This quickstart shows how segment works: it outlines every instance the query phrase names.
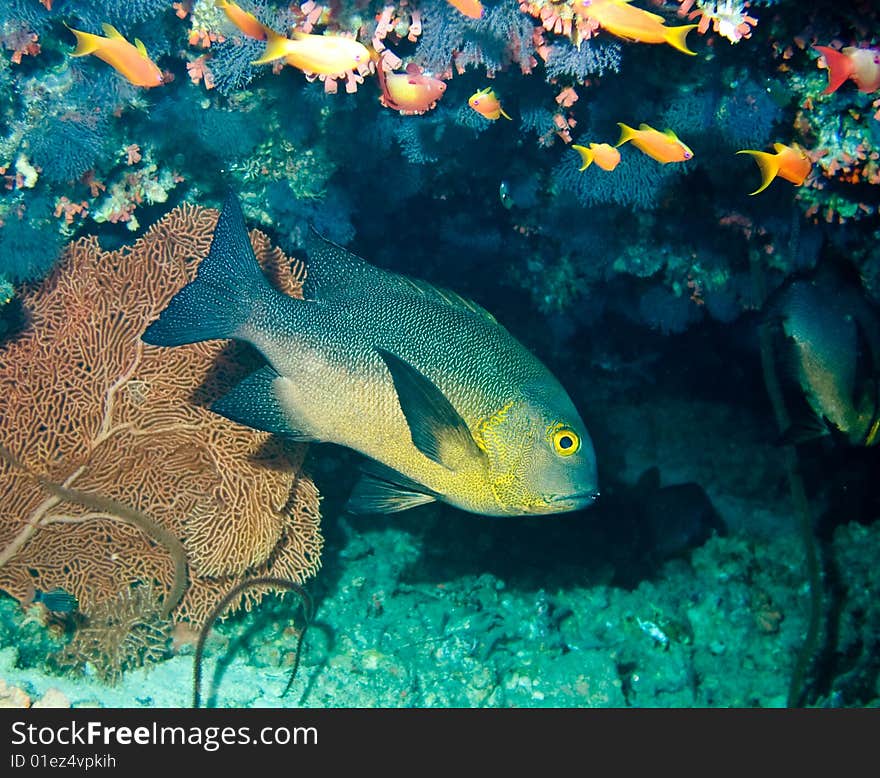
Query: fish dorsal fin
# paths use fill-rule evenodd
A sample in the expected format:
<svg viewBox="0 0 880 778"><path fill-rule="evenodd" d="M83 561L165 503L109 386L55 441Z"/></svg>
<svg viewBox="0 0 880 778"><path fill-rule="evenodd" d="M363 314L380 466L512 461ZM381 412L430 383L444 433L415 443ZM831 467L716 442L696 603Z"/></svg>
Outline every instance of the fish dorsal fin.
<svg viewBox="0 0 880 778"><path fill-rule="evenodd" d="M480 305L469 299L451 290L437 286L425 281L409 278L405 276L397 276L400 282L410 288L419 296L425 299L431 299L454 308L464 309L480 316L492 322L496 321L495 317Z"/></svg>
<svg viewBox="0 0 880 778"><path fill-rule="evenodd" d="M145 46L139 38L134 38L134 44L141 56L145 59L150 59L148 54Z"/></svg>
<svg viewBox="0 0 880 778"><path fill-rule="evenodd" d="M657 132L654 128L649 125L645 123L641 123L639 126L639 131Z"/></svg>
<svg viewBox="0 0 880 778"><path fill-rule="evenodd" d="M305 243L308 260L306 264L306 278L303 285L303 293L306 299L321 299L340 295L349 296L353 290L361 288L369 282L370 277L381 271L343 247L321 236L314 228L310 227Z"/></svg>
<svg viewBox="0 0 880 778"><path fill-rule="evenodd" d="M671 140L678 141L678 137L675 132L671 129L667 129L663 131L663 134L670 138Z"/></svg>
<svg viewBox="0 0 880 778"><path fill-rule="evenodd" d="M467 424L438 387L413 366L385 349L375 348L385 363L391 375L401 408L408 424L413 444L429 459L453 471L459 470L464 463L483 458L484 454L474 439Z"/></svg>
<svg viewBox="0 0 880 778"><path fill-rule="evenodd" d="M122 40L126 40L124 37L116 28L109 24L103 23L101 26L104 33L110 39Z"/></svg>
<svg viewBox="0 0 880 778"><path fill-rule="evenodd" d="M323 237L311 227L305 246L308 257L306 278L302 288L306 299L339 299L375 295L377 289L382 287L415 298L434 301L448 306L466 310L492 322L496 321L492 315L478 304L450 290L444 289L424 281L414 279L375 267L353 253Z"/></svg>

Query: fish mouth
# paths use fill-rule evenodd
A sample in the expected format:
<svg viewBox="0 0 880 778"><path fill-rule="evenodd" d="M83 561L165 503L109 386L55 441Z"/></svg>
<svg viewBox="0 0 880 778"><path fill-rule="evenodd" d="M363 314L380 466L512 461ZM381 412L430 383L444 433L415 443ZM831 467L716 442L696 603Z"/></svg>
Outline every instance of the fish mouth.
<svg viewBox="0 0 880 778"><path fill-rule="evenodd" d="M549 498L552 505L562 511L570 511L577 510L588 507L594 503L600 495L598 490L595 489L586 491L568 494L554 495Z"/></svg>

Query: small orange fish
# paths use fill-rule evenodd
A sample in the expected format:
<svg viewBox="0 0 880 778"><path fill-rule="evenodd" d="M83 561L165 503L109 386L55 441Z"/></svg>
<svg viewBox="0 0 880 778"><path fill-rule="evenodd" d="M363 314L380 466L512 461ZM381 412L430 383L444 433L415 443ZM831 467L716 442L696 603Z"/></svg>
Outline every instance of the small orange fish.
<svg viewBox="0 0 880 778"><path fill-rule="evenodd" d="M474 110L485 118L493 121L502 116L510 121L511 117L504 112L496 95L491 87L487 87L474 93L468 100L468 105Z"/></svg>
<svg viewBox="0 0 880 778"><path fill-rule="evenodd" d="M375 71L382 91L380 101L383 105L406 115L422 114L434 108L446 89L446 83L439 79L424 75L419 67L413 63L408 64L404 73L385 73L380 61Z"/></svg>
<svg viewBox="0 0 880 778"><path fill-rule="evenodd" d="M829 47L816 45L812 47L821 54L825 59L829 75L829 82L827 87L821 94L829 94L835 91L848 79L852 79L862 93L869 93L880 89L880 49L846 47L839 51Z"/></svg>
<svg viewBox="0 0 880 778"><path fill-rule="evenodd" d="M812 163L803 148L795 144L789 145L773 143L775 154L754 150L741 150L736 154L748 154L753 156L762 174L762 183L760 187L750 194L755 195L767 188L774 178L778 176L798 186L803 184L812 168Z"/></svg>
<svg viewBox="0 0 880 778"><path fill-rule="evenodd" d="M150 88L158 86L163 83L163 74L156 64L150 59L142 42L136 38L134 44L127 41L115 28L108 24L101 24L106 37L67 28L77 37L77 47L71 55L77 57L93 54L116 70L134 85Z"/></svg>
<svg viewBox="0 0 880 778"><path fill-rule="evenodd" d="M615 148L606 143L598 144L591 142L589 148L579 145L573 144L572 148L576 150L580 154L582 161L582 166L578 169L583 172L594 162L602 169L608 171L613 171L617 166L620 161L620 152Z"/></svg>
<svg viewBox="0 0 880 778"><path fill-rule="evenodd" d="M471 18L476 19L482 18L484 11L482 4L479 0L448 0L449 4L453 6L463 14Z"/></svg>
<svg viewBox="0 0 880 778"><path fill-rule="evenodd" d="M618 147L625 143L630 141L642 152L663 164L690 160L693 156L691 149L682 142L671 129L660 132L643 123L636 130L623 123L617 123L621 130L621 136L616 146Z"/></svg>
<svg viewBox="0 0 880 778"><path fill-rule="evenodd" d="M223 10L229 21L247 36L257 40L267 40L267 28L252 14L245 11L232 0L215 0L215 6Z"/></svg>
<svg viewBox="0 0 880 778"><path fill-rule="evenodd" d="M282 36L265 27L267 35L267 45L262 56L251 64L266 64L282 58L289 64L309 74L336 76L359 70L370 63L370 54L365 46L352 38L341 35L326 34L322 35L310 34L294 31L292 39Z"/></svg>
<svg viewBox="0 0 880 778"><path fill-rule="evenodd" d="M573 9L574 13L584 19L592 20L609 33L628 41L654 44L665 43L686 54L694 55L697 53L687 48L686 37L689 31L697 28L697 24L672 27L666 27L664 17L630 5L631 0L574 0Z"/></svg>

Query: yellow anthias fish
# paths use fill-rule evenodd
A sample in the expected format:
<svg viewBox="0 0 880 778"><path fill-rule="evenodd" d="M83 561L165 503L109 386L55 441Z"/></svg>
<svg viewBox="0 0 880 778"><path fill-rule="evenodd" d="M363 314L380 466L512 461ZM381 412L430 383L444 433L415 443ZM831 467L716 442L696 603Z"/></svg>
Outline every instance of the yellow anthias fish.
<svg viewBox="0 0 880 778"><path fill-rule="evenodd" d="M254 256L238 200L231 194L223 206L208 256L200 263L196 279L181 290L143 335L145 343L168 346L229 337L253 344L268 362L213 405L213 410L234 421L299 440L332 442L352 448L374 460L352 498L349 508L360 513L392 512L439 500L477 514L505 516L567 512L590 506L598 495L595 455L588 432L567 393L546 367L485 310L451 292L372 266L341 247L312 234L306 246L309 259L303 299L294 299L276 290L264 276Z"/></svg>
<svg viewBox="0 0 880 778"><path fill-rule="evenodd" d="M630 5L631 0L574 0L573 9L575 14L583 18L592 20L604 30L625 40L653 44L665 43L682 52L692 56L697 53L687 48L686 35L698 26L697 24L672 27L666 27L664 17Z"/></svg>
<svg viewBox="0 0 880 778"><path fill-rule="evenodd" d="M463 14L473 19L481 19L484 13L484 9L480 0L448 0L449 3Z"/></svg>
<svg viewBox="0 0 880 778"><path fill-rule="evenodd" d="M594 162L602 169L608 171L612 171L616 168L620 161L620 152L615 148L606 143L598 144L590 142L589 149L581 145L573 144L572 148L578 152L581 156L582 164L578 171L584 171Z"/></svg>
<svg viewBox="0 0 880 778"><path fill-rule="evenodd" d="M621 129L621 136L616 146L620 146L630 141L642 152L663 164L686 161L694 157L690 148L683 143L670 128L662 132L654 129L642 122L637 130L619 121L618 125Z"/></svg>
<svg viewBox="0 0 880 778"><path fill-rule="evenodd" d="M502 116L510 121L511 118L502 108L499 100L491 87L486 87L485 89L476 91L468 100L468 105L474 110L485 118L491 120L496 120Z"/></svg>
<svg viewBox="0 0 880 778"><path fill-rule="evenodd" d="M268 36L268 28L264 25L252 14L245 11L232 0L215 0L215 6L223 10L229 21L247 36L257 40L267 40Z"/></svg>
<svg viewBox="0 0 880 778"><path fill-rule="evenodd" d="M134 85L150 88L158 86L163 83L163 73L149 57L143 43L137 38L134 44L128 42L112 25L102 23L102 28L107 38L67 27L77 38L77 47L71 55L77 57L93 54L116 70Z"/></svg>
<svg viewBox="0 0 880 778"><path fill-rule="evenodd" d="M761 172L762 178L761 186L749 195L755 195L765 190L777 176L799 186L803 184L812 169L812 163L805 150L796 144L788 145L774 142L773 147L776 154L755 150L739 150L736 154L748 154L753 157Z"/></svg>
<svg viewBox="0 0 880 778"><path fill-rule="evenodd" d="M265 28L268 36L266 49L261 57L251 64L264 64L283 59L289 64L309 74L337 76L356 70L370 63L370 53L365 46L352 38L340 35L326 34L322 35L294 32L292 38L287 38Z"/></svg>

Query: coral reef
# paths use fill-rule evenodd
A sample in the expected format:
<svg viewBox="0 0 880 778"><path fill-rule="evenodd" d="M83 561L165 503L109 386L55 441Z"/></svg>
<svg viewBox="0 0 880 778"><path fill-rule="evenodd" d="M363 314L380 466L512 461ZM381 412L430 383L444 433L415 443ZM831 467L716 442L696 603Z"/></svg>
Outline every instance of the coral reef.
<svg viewBox="0 0 880 778"><path fill-rule="evenodd" d="M183 541L190 565L187 588L172 617L198 626L221 596L245 576L267 574L303 581L319 568L321 545L317 494L313 484L299 471L304 451L232 423L206 410L207 400L217 396L236 376L232 355L217 342L168 351L143 346L138 335L178 289L194 275L198 259L207 252L217 212L185 205L167 215L133 246L118 252L104 252L93 237L69 245L55 274L21 298L33 322L16 340L2 345L0 407L5 420L1 444L22 462L28 473L4 459L0 467L0 588L22 599L30 586L46 591L60 586L76 596L85 615L138 582L154 586L161 597L168 598L176 576L169 551L128 518L134 511L145 515ZM287 292L298 294L302 266L293 264L259 232L252 237L257 254ZM250 593L244 605L258 601L261 593ZM92 504L99 498L108 502L104 511ZM113 506L130 506L125 513Z"/></svg>
<svg viewBox="0 0 880 778"><path fill-rule="evenodd" d="M152 586L139 586L119 593L117 598L99 602L77 627L72 640L49 659L60 669L82 672L89 664L101 681L113 685L119 683L125 671L159 661L167 656L171 635L171 623L162 617L162 603Z"/></svg>
<svg viewBox="0 0 880 778"><path fill-rule="evenodd" d="M267 574L305 580L316 572L321 551L315 486L302 473L303 449L239 429L204 409L250 362L247 350L203 344L163 354L137 345L137 334L192 271L209 244L213 210L230 188L239 194L248 220L269 232L252 235L261 257L294 294L304 268L283 269L311 228L385 267L431 280L477 299L557 368L564 383L602 377L598 410L586 388L581 399L600 420L624 403L654 404L646 387L668 375L656 365L677 349L694 356L692 376L703 392L724 392L711 378L754 371L750 326L760 302L749 259L759 258L769 292L828 263L847 267L875 306L880 302L880 94L849 80L829 94L826 60L814 46L880 48L877 4L762 0L634 0L667 28L691 24L689 57L669 46L626 40L565 0L498 0L470 19L445 0L240 1L241 6L274 32L353 37L400 75L411 65L444 82L443 99L425 115L402 116L382 104L372 59L338 78L309 74L285 61L254 66L267 44L240 30L212 0L0 0L0 412L5 420L0 442L13 456L0 461L0 587L22 601L33 588L65 587L80 598L86 616L142 596L136 584L147 584L177 625L198 625L223 594L244 577ZM328 601L394 639L356 631L328 655L328 683L312 699L335 705L341 690L384 669L398 673L377 698L386 704L777 704L801 615L790 591L798 582L787 568L756 573L774 554L735 538L716 539L695 555L691 577L672 566L662 585L640 580L633 594L603 583L587 591L507 590L505 577L466 573L446 584L459 612L434 621L432 594L363 561L354 577L385 576L371 591L342 572L327 585ZM842 612L838 684L825 689L829 705L865 702L877 646L856 615L871 608L857 590L867 571L854 561L852 577L839 576L851 602ZM97 56L74 57L71 27L99 34L104 22L141 41L163 75L156 88L142 89ZM570 144L618 143L620 122L671 130L693 150L692 160L664 165L627 144L614 171L581 165ZM741 150L770 151L776 142L803 147L813 168L802 185L780 178L753 198L760 172ZM645 418L605 440L601 460L610 473L631 466L633 440L664 434ZM29 669L65 635L59 624L37 625L28 611L18 662ZM710 598L686 602L687 586L709 587L722 574L734 582L718 601L728 623L712 625ZM713 676L713 662L732 674L742 661L752 664L761 690L752 697ZM491 86L512 118L492 122L468 107L468 96ZM564 668L552 693L542 686L543 656L516 664L531 639ZM416 556L406 538L388 529L363 554ZM713 460L737 424L727 418L697 449ZM743 416L760 415L761 387L750 383L732 403ZM81 666L89 650L114 677L131 663L93 650L71 645ZM838 532L838 557L874 536L853 526ZM448 690L419 684L433 661L449 672ZM701 404L692 402L670 427L702 427ZM735 343L722 365L714 359L713 337ZM175 597L183 548L189 584L179 604ZM381 602L407 613L402 624L382 621ZM552 617L576 605L605 616ZM388 645L422 651L408 666Z"/></svg>

